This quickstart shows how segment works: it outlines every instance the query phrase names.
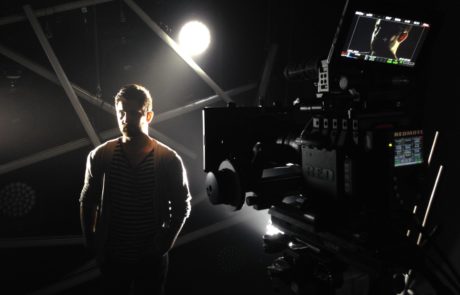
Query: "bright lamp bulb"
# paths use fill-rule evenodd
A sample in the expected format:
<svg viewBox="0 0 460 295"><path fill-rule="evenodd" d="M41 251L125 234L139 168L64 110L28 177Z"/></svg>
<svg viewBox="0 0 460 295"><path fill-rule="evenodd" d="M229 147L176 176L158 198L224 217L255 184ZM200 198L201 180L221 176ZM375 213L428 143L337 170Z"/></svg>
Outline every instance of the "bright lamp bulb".
<svg viewBox="0 0 460 295"><path fill-rule="evenodd" d="M182 48L191 55L196 55L200 54L206 50L209 45L210 41L210 33L207 27L202 23L198 21L191 21L184 25L181 30L179 34L179 43Z"/></svg>

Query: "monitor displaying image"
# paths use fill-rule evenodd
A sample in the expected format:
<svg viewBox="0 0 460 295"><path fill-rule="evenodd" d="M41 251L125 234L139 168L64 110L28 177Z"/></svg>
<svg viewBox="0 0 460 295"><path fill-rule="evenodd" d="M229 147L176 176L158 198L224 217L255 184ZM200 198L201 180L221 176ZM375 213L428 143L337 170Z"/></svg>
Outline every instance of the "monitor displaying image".
<svg viewBox="0 0 460 295"><path fill-rule="evenodd" d="M413 67L430 27L428 23L389 16L381 16L370 13L356 11L349 29L347 38L341 50L340 55L345 58L366 60L366 61Z"/></svg>
<svg viewBox="0 0 460 295"><path fill-rule="evenodd" d="M414 131L410 131L396 132L394 138L394 166L397 167L413 165L419 164L423 163L423 132L420 130L416 130Z"/></svg>

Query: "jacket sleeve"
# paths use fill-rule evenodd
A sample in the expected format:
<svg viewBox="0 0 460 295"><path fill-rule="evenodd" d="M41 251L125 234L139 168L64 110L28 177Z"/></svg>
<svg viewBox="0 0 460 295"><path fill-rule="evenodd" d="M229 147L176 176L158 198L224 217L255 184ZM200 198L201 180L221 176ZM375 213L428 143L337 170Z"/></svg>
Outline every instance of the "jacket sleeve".
<svg viewBox="0 0 460 295"><path fill-rule="evenodd" d="M97 220L98 208L100 196L102 189L102 174L98 166L97 158L99 155L97 148L89 153L87 157L85 174L83 187L79 198L80 206L80 218L82 230L87 246L92 246L94 238L95 225Z"/></svg>
<svg viewBox="0 0 460 295"><path fill-rule="evenodd" d="M168 241L169 240L170 248L173 246L186 220L190 216L191 208L191 195L189 189L187 173L180 156L175 153L166 168L170 182L167 190L168 194L170 221L169 227L166 228Z"/></svg>

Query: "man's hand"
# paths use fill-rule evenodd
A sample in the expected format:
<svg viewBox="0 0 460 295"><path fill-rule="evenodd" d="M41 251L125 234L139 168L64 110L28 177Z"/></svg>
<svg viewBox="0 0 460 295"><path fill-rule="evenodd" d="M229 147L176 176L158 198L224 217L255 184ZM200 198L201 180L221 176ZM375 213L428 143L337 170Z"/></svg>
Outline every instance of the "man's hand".
<svg viewBox="0 0 460 295"><path fill-rule="evenodd" d="M142 255L145 258L152 258L157 259L161 257L169 251L172 247L170 241L171 240L167 238L167 236L166 232L160 231L153 238L153 244L152 246L147 248Z"/></svg>

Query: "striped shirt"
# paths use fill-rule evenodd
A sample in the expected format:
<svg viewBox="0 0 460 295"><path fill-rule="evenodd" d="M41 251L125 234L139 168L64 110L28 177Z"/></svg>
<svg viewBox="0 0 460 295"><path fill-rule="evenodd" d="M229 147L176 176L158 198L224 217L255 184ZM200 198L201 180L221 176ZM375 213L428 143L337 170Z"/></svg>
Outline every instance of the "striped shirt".
<svg viewBox="0 0 460 295"><path fill-rule="evenodd" d="M108 176L110 181L111 215L107 248L110 257L123 262L136 262L141 259L143 253L153 246L153 238L157 230L160 228L158 214L155 213L155 201L153 197L154 187L154 161L153 150L135 167L131 166L119 140L114 152Z"/></svg>

